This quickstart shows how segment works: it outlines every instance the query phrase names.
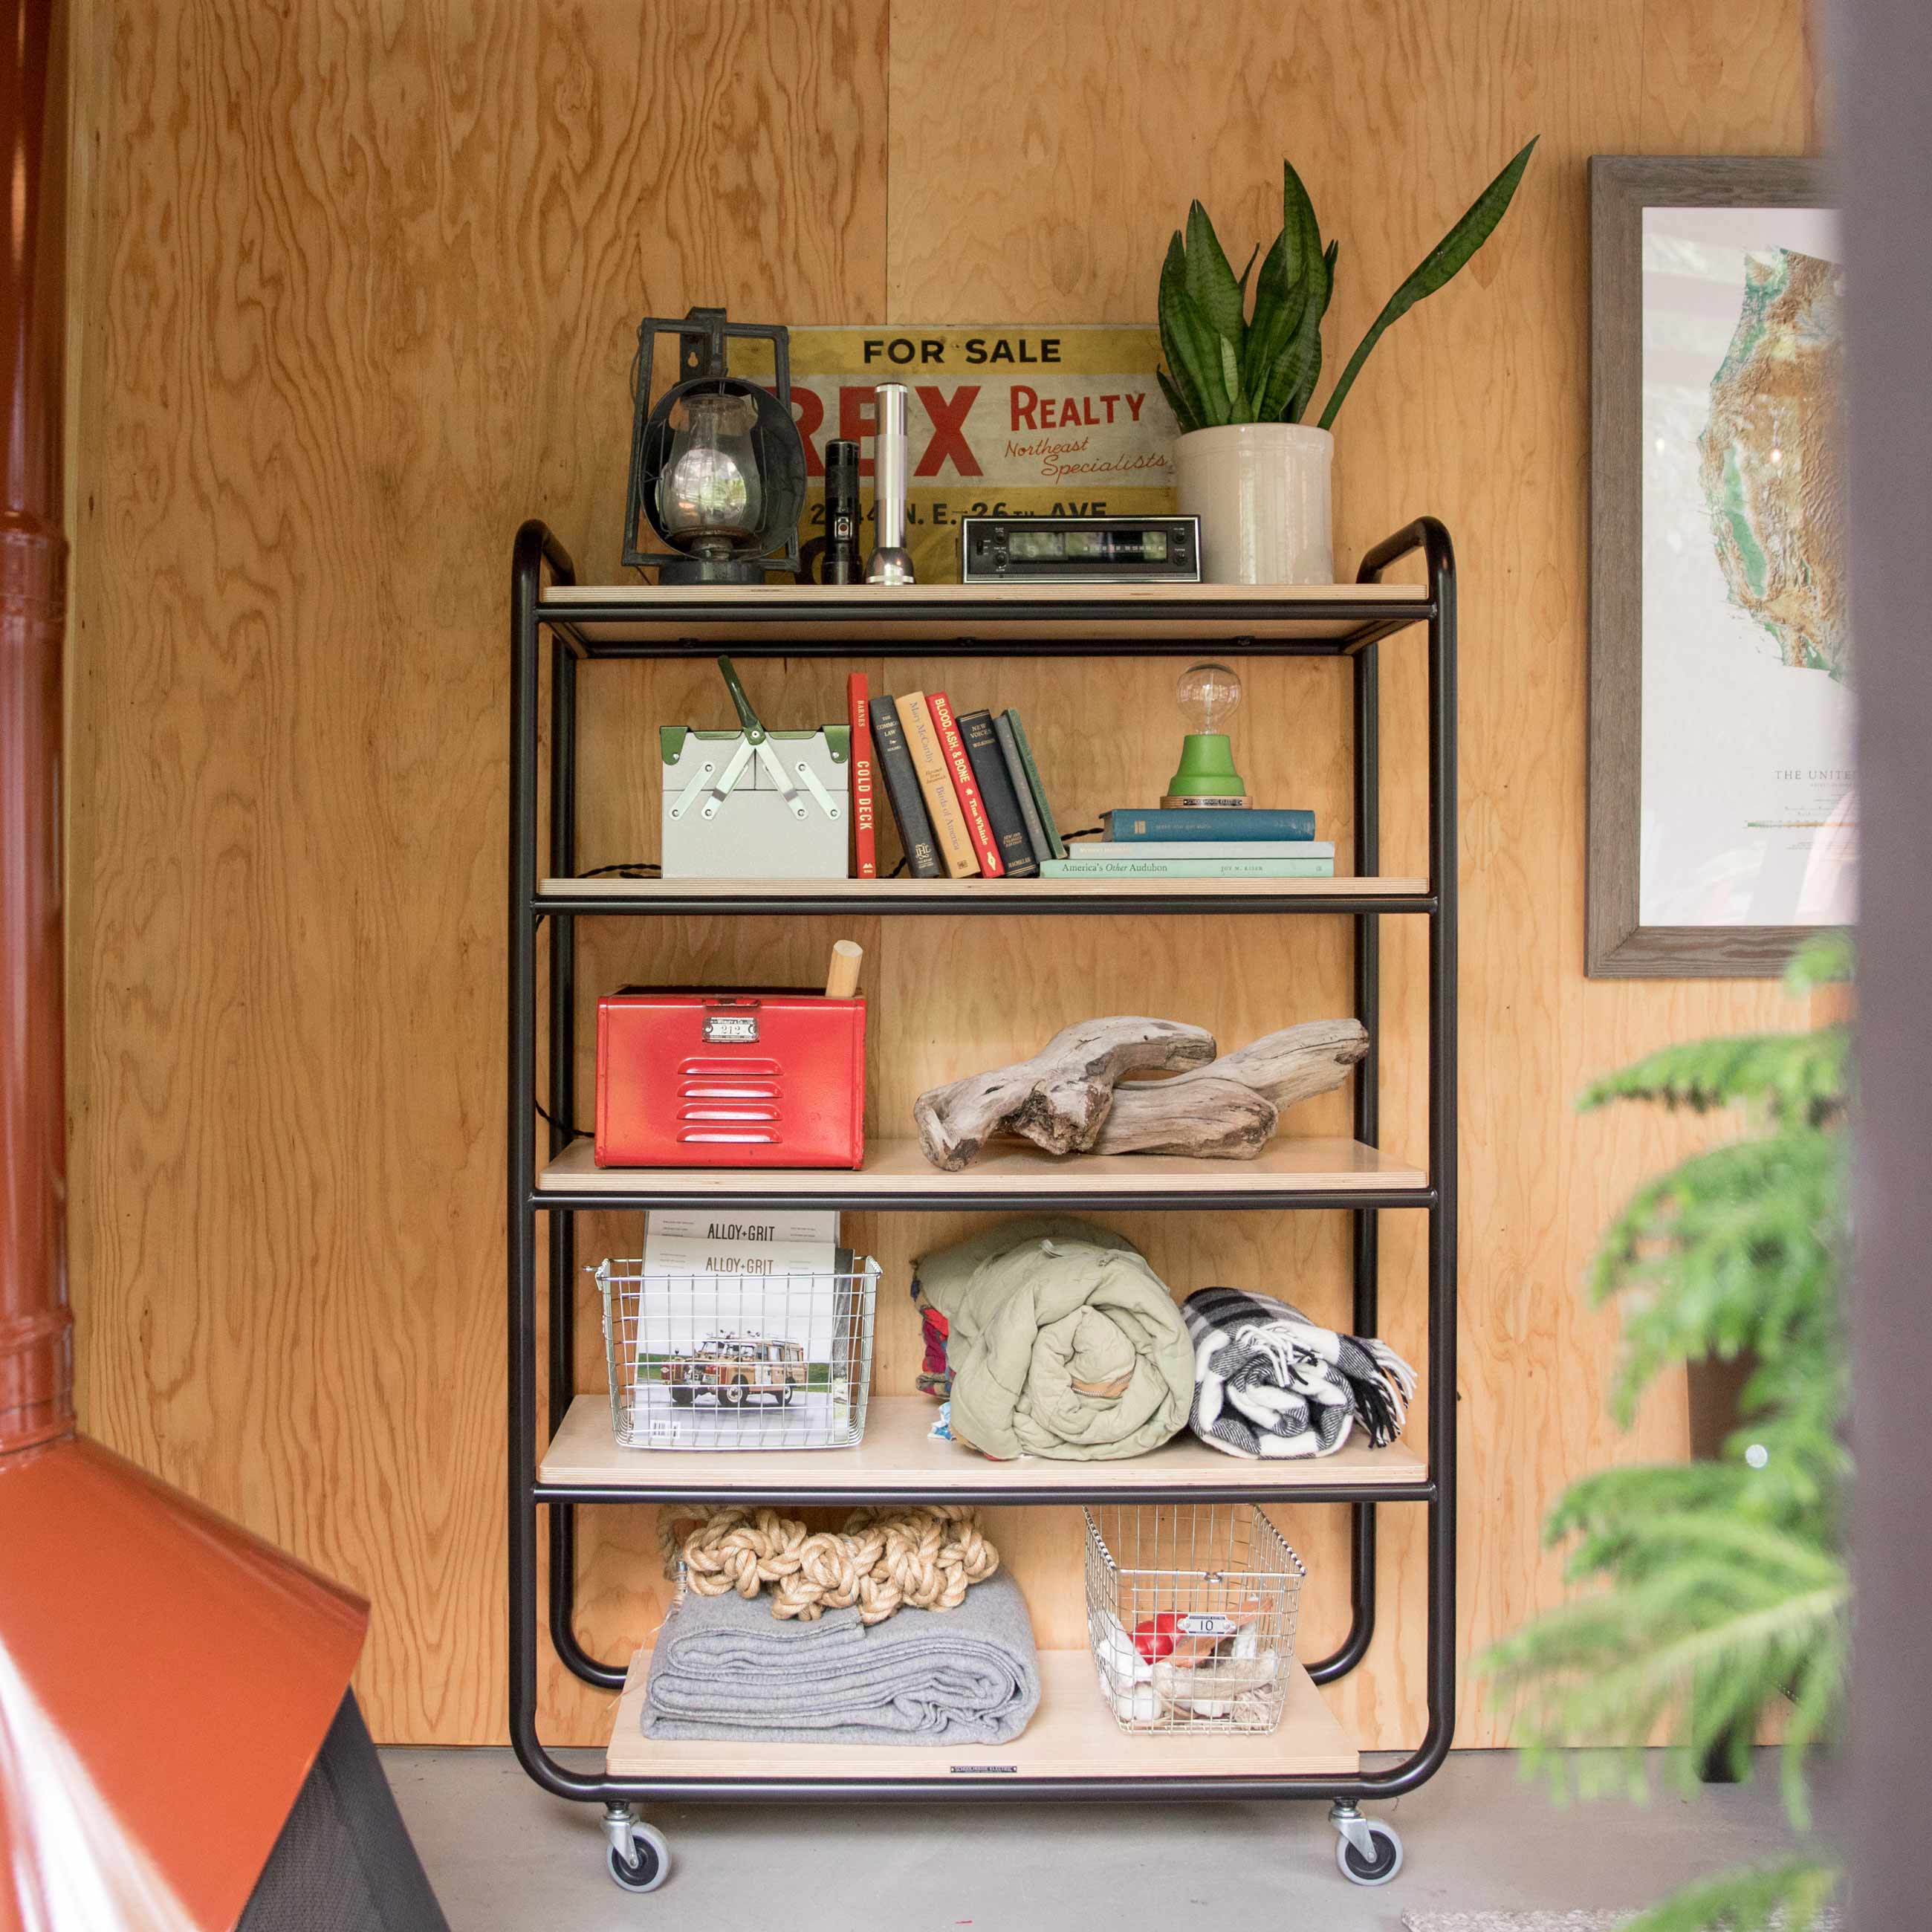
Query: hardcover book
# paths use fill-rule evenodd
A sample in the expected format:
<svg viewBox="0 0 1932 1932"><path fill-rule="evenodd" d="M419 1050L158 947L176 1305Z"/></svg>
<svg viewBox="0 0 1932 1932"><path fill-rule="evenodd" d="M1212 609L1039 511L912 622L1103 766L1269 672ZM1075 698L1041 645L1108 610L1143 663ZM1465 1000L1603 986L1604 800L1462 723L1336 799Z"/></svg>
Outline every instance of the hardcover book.
<svg viewBox="0 0 1932 1932"><path fill-rule="evenodd" d="M1257 841L1202 839L1179 841L1135 840L1120 842L1082 840L1069 848L1070 858L1153 860L1265 859L1334 860L1336 852L1332 842L1277 840Z"/></svg>
<svg viewBox="0 0 1932 1932"><path fill-rule="evenodd" d="M897 700L900 724L932 828L934 843L948 875L956 878L976 876L981 869L925 693L916 692L902 694Z"/></svg>
<svg viewBox="0 0 1932 1932"><path fill-rule="evenodd" d="M1010 714L1004 712L992 721L996 740L1026 832L1031 856L1036 865L1054 855L1016 744Z"/></svg>
<svg viewBox="0 0 1932 1932"><path fill-rule="evenodd" d="M941 877L942 868L931 821L926 810L922 788L912 761L896 702L890 695L871 700L868 709L879 772L898 827L908 868L912 877L931 878Z"/></svg>
<svg viewBox="0 0 1932 1932"><path fill-rule="evenodd" d="M1073 856L1064 860L1048 861L1040 868L1043 877L1066 878L1220 879L1224 878L1330 878L1334 873L1333 859L1220 859L1206 860L1085 858Z"/></svg>
<svg viewBox="0 0 1932 1932"><path fill-rule="evenodd" d="M946 694L937 692L928 698L934 725L983 876L990 878L1003 876L1007 867L990 819L974 769Z"/></svg>
<svg viewBox="0 0 1932 1932"><path fill-rule="evenodd" d="M1315 814L1311 810L1249 808L1236 812L1210 808L1121 808L1102 814L1102 824L1108 839L1118 842L1135 841L1312 841L1316 830Z"/></svg>
<svg viewBox="0 0 1932 1932"><path fill-rule="evenodd" d="M854 673L848 676L848 717L850 759L850 802L852 820L852 876L862 879L877 877L873 774L873 752L868 716L867 680L862 674Z"/></svg>
<svg viewBox="0 0 1932 1932"><path fill-rule="evenodd" d="M1007 874L1016 878L1036 874L1037 860L989 711L981 710L968 714L957 720L958 732L971 764L992 831Z"/></svg>
<svg viewBox="0 0 1932 1932"><path fill-rule="evenodd" d="M1010 725L1046 840L1048 855L1057 860L1066 856L1066 848L1058 829L1024 728L1018 712L1010 707L1002 714Z"/></svg>

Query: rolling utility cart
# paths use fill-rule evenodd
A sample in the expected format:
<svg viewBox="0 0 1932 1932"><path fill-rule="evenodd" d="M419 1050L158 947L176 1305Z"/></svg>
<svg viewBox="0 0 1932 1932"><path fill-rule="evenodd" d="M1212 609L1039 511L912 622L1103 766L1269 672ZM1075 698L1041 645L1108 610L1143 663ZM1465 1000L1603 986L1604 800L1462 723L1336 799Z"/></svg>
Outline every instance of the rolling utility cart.
<svg viewBox="0 0 1932 1932"><path fill-rule="evenodd" d="M669 1870L665 1842L634 1807L707 1800L1272 1798L1326 1800L1342 1873L1359 1884L1387 1882L1402 1862L1396 1833L1360 1808L1415 1789L1442 1765L1450 1744L1455 1691L1456 1059L1455 572L1448 532L1425 518L1374 547L1352 585L1307 588L1214 586L577 587L568 554L538 521L516 536L512 571L508 1137L509 1692L514 1748L531 1777L548 1792L603 1807L612 1876L628 1889L652 1890ZM573 1395L578 1214L779 1200L862 1210L1342 1210L1352 1215L1354 1328L1378 1330L1378 1215L1404 1210L1429 1217L1426 1460L1406 1442L1308 1461L1242 1462L1185 1438L1143 1458L1100 1464L984 1461L928 1436L934 1406L924 1397L874 1396L863 1443L842 1451L678 1454L618 1448L603 1394ZM871 915L1244 914L1348 919L1353 924L1355 1006L1372 1043L1356 1076L1352 1139L1280 1138L1252 1162L1005 1153L955 1174L928 1166L912 1138L878 1138L858 1171L602 1169L560 1124L578 1119L574 936L582 919L860 912ZM614 880L576 878L577 679L582 663L622 658L1194 656L1214 652L1342 659L1353 679L1356 878L1312 880ZM754 1498L794 1506L953 1500L986 1504L1332 1503L1352 1512L1352 1628L1334 1654L1291 1672L1279 1728L1261 1736L1123 1737L1098 1692L1088 1652L1042 1652L1042 1705L1025 1734L1002 1747L830 1750L646 1740L639 1723L648 1657L609 1663L586 1654L573 1628L575 1512L586 1507ZM1417 1504L1427 1520L1426 1733L1416 1750L1392 1768L1369 1772L1315 1690L1360 1663L1376 1628L1377 1505ZM1418 629L1428 650L1429 878L1378 878L1378 642ZM1379 921L1390 916L1428 922L1428 1166L1409 1166L1378 1146ZM582 1680L621 1694L604 1772L591 1775L560 1765L537 1739L539 1519L548 1534L548 1630L558 1656ZM540 639L550 638L549 876L538 872ZM548 1159L537 1149L538 944L548 931ZM538 1404L538 1228L548 1240L548 1414ZM1420 551L1424 584L1382 584L1383 572Z"/></svg>

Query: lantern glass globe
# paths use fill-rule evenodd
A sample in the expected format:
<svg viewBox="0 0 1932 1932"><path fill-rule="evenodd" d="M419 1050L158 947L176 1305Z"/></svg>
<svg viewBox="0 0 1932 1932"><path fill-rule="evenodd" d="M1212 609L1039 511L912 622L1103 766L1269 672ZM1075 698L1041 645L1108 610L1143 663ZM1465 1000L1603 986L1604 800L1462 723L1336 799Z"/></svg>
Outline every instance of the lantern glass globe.
<svg viewBox="0 0 1932 1932"><path fill-rule="evenodd" d="M674 544L699 556L724 557L758 549L764 517L764 491L751 434L757 418L754 404L741 394L699 392L680 398L669 417L673 436L668 457L658 482L658 502L665 534Z"/></svg>

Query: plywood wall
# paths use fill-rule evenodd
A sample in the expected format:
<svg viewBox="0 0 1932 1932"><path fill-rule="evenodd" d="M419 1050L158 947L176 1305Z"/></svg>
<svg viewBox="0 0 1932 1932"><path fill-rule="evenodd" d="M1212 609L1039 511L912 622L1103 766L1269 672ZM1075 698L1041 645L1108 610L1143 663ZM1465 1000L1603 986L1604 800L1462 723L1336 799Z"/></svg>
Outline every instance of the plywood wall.
<svg viewBox="0 0 1932 1932"><path fill-rule="evenodd" d="M1673 1037L1775 1021L1779 1001L1754 986L1593 984L1582 978L1587 221L1584 164L1592 152L1801 152L1815 147L1814 78L1798 0L985 0L971 9L848 0L332 8L93 0L79 8L70 818L74 1283L87 1426L112 1444L373 1597L375 1624L358 1686L380 1736L488 1741L502 1725L502 872L507 544L518 521L548 519L592 578L613 573L625 463L626 372L636 317L698 302L793 322L1144 320L1167 230L1200 195L1231 242L1270 232L1279 161L1289 151L1342 242L1331 354L1510 152L1544 137L1508 227L1448 294L1388 338L1340 418L1339 548L1349 559L1384 530L1429 510L1454 532L1463 572L1463 1628L1468 1646L1508 1628L1556 1587L1537 1525L1557 1490L1610 1455L1670 1453L1684 1436L1682 1395L1668 1391L1625 1442L1602 1415L1612 1329L1580 1305L1577 1280L1594 1230L1676 1130L1634 1116L1577 1123L1571 1097L1589 1074ZM1112 1007L1168 1012L1214 1025L1225 1040L1344 1008L1345 939L1313 921L864 922L880 1048L872 1070L874 1128L902 1120L911 1096L945 1077L1023 1052L1065 1020ZM982 664L950 674L956 700L1018 703L1084 812L1144 791L1172 755L1167 668ZM652 848L644 733L716 709L705 674L613 665L590 674L584 860L614 862ZM1286 1288L1316 1310L1342 1310L1346 1230L1338 1217L1123 1218L1181 1286L1210 1278ZM1250 680L1244 766L1264 791L1314 806L1346 838L1346 697L1332 669L1258 667ZM666 945L612 923L588 957L586 983L807 973L842 928L827 922L686 921ZM1370 1666L1332 1694L1366 1741L1412 1742L1420 1731L1420 1543L1410 1512L1386 1510L1390 1606ZM613 1654L656 1614L649 1526L642 1512L602 1512L586 1527L583 1624ZM1388 942L1387 1138L1419 1148L1424 1107L1415 932ZM1384 858L1420 869L1420 666L1390 658ZM1063 1514L1005 1515L1000 1532L1052 1634L1073 1636L1072 1527ZM864 1222L892 1282L880 1317L879 1386L910 1386L904 1261L959 1217ZM1291 1521L1317 1582L1311 1635L1330 1636L1346 1618L1336 1523L1305 1510ZM1386 1216L1388 1332L1419 1351L1420 1231ZM768 716L837 716L831 674L808 663L762 667ZM554 1742L600 1735L604 1702L550 1669L544 1730ZM1462 1742L1507 1738L1507 1714L1463 1697ZM635 1239L620 1221L586 1224L590 1253Z"/></svg>

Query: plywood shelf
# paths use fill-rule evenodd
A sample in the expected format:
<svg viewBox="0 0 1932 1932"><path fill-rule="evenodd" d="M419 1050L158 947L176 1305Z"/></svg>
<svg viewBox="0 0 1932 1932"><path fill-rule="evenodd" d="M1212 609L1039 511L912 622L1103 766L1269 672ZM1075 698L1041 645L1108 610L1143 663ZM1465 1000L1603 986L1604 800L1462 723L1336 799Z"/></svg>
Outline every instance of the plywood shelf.
<svg viewBox="0 0 1932 1932"><path fill-rule="evenodd" d="M1057 1202L1146 1208L1315 1204L1427 1206L1431 1200L1424 1172L1376 1148L1340 1138L1283 1136L1270 1143L1255 1160L1236 1162L1144 1154L1054 1156L1024 1147L998 1152L955 1174L933 1168L914 1138L872 1139L860 1169L598 1168L590 1140L580 1138L541 1170L535 1196L540 1206L548 1196L616 1208L715 1200L821 1199L831 1204L902 1208L1034 1207Z"/></svg>
<svg viewBox="0 0 1932 1932"><path fill-rule="evenodd" d="M550 586L537 606L538 622L559 626L591 656L708 656L725 646L746 655L933 654L984 655L1023 647L1030 655L1184 654L1204 642L1260 652L1334 656L1427 617L1430 593L1420 586L1353 584L1320 586L1133 585L685 586Z"/></svg>
<svg viewBox="0 0 1932 1932"><path fill-rule="evenodd" d="M665 1741L645 1737L640 1725L650 1652L635 1655L617 1707L606 1763L610 1776L666 1784L785 1780L938 1780L965 1785L986 1778L1004 1790L1031 1780L1072 1778L1135 1779L1354 1776L1360 1771L1359 1754L1300 1666L1292 1667L1281 1724L1269 1734L1244 1734L1206 1729L1138 1734L1122 1731L1103 1702L1093 1662L1087 1652L1043 1652L1040 1657L1042 1693L1039 1709L1021 1736L1000 1746L842 1746L730 1741Z"/></svg>
<svg viewBox="0 0 1932 1932"><path fill-rule="evenodd" d="M1339 878L1330 879L627 879L607 878L549 878L541 881L533 911L649 914L678 911L932 913L1122 912L1133 914L1182 908L1225 911L1284 910L1349 915L1432 912L1437 906L1426 879L1413 877Z"/></svg>
<svg viewBox="0 0 1932 1932"><path fill-rule="evenodd" d="M1252 1462L1226 1456L1186 1436L1149 1454L1118 1461L1072 1462L1031 1457L1000 1462L930 1433L939 1406L927 1396L873 1396L863 1443L848 1450L674 1450L622 1448L614 1439L608 1395L579 1394L542 1460L537 1480L545 1488L637 1492L640 1499L751 1496L798 1504L941 1495L988 1502L1165 1498L1338 1500L1346 1493L1372 1500L1390 1491L1414 1492L1427 1484L1427 1466L1400 1442L1382 1450L1353 1442L1330 1457L1292 1461Z"/></svg>

